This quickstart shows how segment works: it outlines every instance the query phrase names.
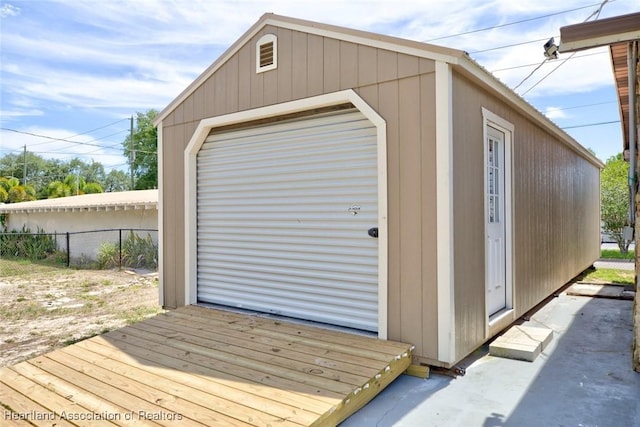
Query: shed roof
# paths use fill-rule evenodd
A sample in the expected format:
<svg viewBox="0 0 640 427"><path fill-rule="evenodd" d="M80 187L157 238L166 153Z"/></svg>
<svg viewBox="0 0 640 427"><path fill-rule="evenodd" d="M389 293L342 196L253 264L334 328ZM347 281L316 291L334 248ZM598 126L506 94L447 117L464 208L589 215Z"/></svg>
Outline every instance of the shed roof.
<svg viewBox="0 0 640 427"><path fill-rule="evenodd" d="M321 23L266 13L239 39L230 47L193 82L165 108L157 116L153 124L157 126L202 85L224 64L246 44L251 38L268 25L351 42L363 45L448 63L462 74L495 93L510 105L529 117L598 167L602 168L605 165L590 152L544 115L474 60L465 51L390 36Z"/></svg>
<svg viewBox="0 0 640 427"><path fill-rule="evenodd" d="M0 214L13 213L56 212L95 211L136 210L157 209L158 197L158 189L144 190L90 194L32 201L8 204L0 204Z"/></svg>

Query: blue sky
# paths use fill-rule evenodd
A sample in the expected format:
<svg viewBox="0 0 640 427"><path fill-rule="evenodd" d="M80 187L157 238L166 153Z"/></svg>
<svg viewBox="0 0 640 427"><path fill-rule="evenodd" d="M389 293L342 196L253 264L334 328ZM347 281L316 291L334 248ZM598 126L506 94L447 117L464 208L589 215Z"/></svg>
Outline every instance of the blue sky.
<svg viewBox="0 0 640 427"><path fill-rule="evenodd" d="M561 1L537 0L418 0L403 2L395 0L306 1L302 0L259 1L239 0L0 0L0 127L11 130L0 130L0 156L26 148L47 158L95 160L110 168L126 169L126 160L121 153L121 144L129 130L129 116L153 108L161 110L266 12L271 12L461 49L513 89L544 60L542 44L553 35L558 43L560 26L582 22L599 8L598 0ZM568 133L603 160L621 151L622 137L610 58L607 49L597 49L577 54L532 88L539 80L570 55L562 54L559 60L548 61L515 91L563 128L592 125L567 129ZM640 8L637 0L606 1L599 18L637 12ZM50 140L12 130L80 142L84 144ZM463 35L455 35L489 27L495 28ZM593 125L612 121L616 123Z"/></svg>

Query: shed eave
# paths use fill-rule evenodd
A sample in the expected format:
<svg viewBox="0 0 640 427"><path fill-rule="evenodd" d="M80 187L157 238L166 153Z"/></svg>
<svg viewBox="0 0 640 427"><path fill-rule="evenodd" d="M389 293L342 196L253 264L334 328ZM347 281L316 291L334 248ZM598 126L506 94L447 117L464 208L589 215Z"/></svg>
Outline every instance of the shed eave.
<svg viewBox="0 0 640 427"><path fill-rule="evenodd" d="M390 36L294 18L266 13L239 39L232 45L164 109L154 119L153 124L157 126L186 99L194 92L249 41L253 37L266 26L273 26L306 33L393 51L418 57L455 64L464 56L465 52L458 50Z"/></svg>

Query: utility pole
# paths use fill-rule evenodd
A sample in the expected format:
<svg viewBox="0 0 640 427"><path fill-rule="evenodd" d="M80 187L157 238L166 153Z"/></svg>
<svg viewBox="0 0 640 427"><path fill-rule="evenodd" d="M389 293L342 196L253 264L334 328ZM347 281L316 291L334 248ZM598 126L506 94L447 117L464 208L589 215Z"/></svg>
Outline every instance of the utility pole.
<svg viewBox="0 0 640 427"><path fill-rule="evenodd" d="M27 184L27 147L25 143L24 148L24 152L23 159L24 163L23 176L23 185L26 186Z"/></svg>
<svg viewBox="0 0 640 427"><path fill-rule="evenodd" d="M134 162L135 158L134 145L134 119L133 114L130 119L130 160L129 158L130 164L130 177L131 181L130 185L132 190L134 190Z"/></svg>

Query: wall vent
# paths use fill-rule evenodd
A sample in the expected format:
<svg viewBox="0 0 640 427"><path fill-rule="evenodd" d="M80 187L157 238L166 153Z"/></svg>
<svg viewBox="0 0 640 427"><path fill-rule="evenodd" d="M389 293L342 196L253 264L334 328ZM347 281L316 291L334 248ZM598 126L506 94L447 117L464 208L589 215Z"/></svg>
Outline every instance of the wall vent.
<svg viewBox="0 0 640 427"><path fill-rule="evenodd" d="M256 45L256 72L258 73L268 71L277 68L277 37L272 34L266 34L259 39Z"/></svg>

